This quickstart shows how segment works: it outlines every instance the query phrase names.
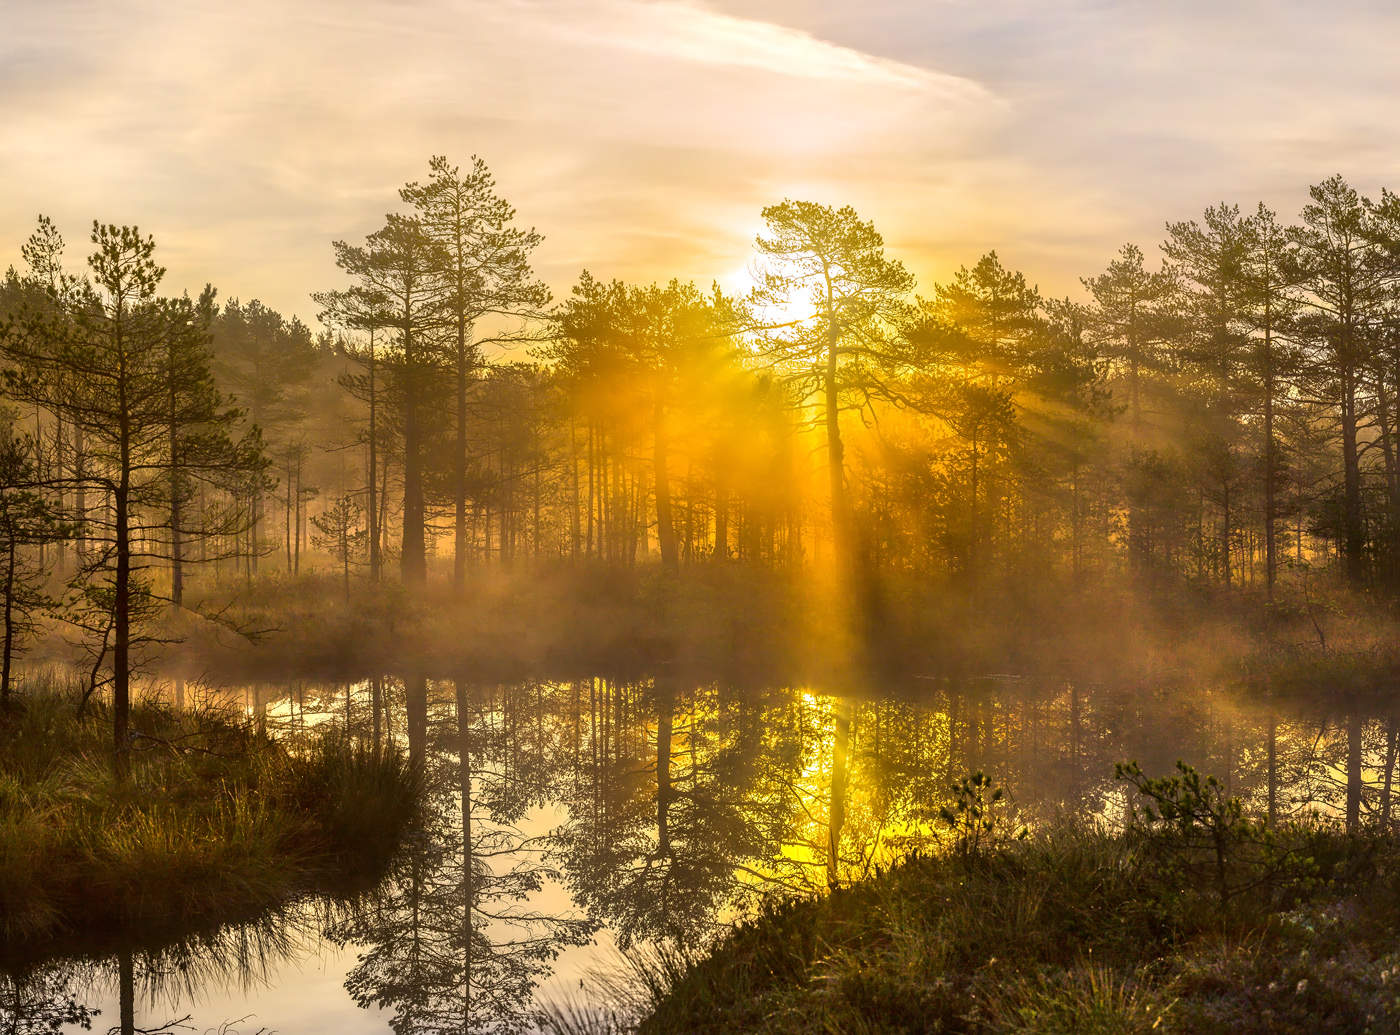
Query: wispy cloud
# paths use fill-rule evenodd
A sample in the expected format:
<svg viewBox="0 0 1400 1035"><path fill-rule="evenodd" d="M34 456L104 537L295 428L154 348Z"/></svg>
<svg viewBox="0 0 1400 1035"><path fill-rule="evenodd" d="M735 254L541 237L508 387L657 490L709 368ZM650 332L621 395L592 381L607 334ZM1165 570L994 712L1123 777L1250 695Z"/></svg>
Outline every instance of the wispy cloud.
<svg viewBox="0 0 1400 1035"><path fill-rule="evenodd" d="M1163 222L1225 197L1295 206L1307 182L1339 168L1365 181L1400 172L1400 148L1387 129L1400 92L1389 71L1396 15L1338 0L1324 22L1304 0L1265 5L1075 1L1066 3L891 0L819 5L800 0L248 0L232 5L219 0L9 0L0 39L0 264L14 260L37 211L52 213L77 241L90 218L139 222L156 233L176 287L215 284L308 315L307 291L336 282L328 241L372 231L403 181L422 175L428 154L484 155L524 219L546 232L541 269L562 290L585 264L608 276L708 279L743 267L760 206L793 194L857 205L927 280L991 247L1056 290L1097 267L1125 237L1153 244Z"/></svg>
<svg viewBox="0 0 1400 1035"><path fill-rule="evenodd" d="M600 4L560 4L556 9L568 22L567 34L599 46L625 48L657 59L695 62L716 67L745 68L819 82L843 82L923 93L930 92L955 100L986 101L988 92L978 83L907 63L872 55L816 37L801 29L722 12L679 0L656 0L638 3L633 0L605 0Z"/></svg>

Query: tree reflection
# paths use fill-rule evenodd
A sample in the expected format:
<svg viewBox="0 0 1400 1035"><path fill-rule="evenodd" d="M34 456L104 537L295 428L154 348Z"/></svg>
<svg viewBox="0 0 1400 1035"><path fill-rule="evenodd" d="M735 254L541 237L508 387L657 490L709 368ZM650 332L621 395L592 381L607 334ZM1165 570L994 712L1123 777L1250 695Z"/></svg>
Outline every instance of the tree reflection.
<svg viewBox="0 0 1400 1035"><path fill-rule="evenodd" d="M310 899L291 912L152 952L135 948L99 963L58 964L0 980L0 1034L54 1032L91 1016L95 993L108 996L127 1030L142 999L193 997L213 983L261 982L306 931L322 931L359 952L345 985L356 1004L386 1008L396 1033L527 1029L559 954L605 928L623 949L668 941L694 948L772 895L817 893L859 878L912 852L938 848L951 784L980 769L1008 791L1021 817L1035 826L1066 816L1097 816L1110 825L1122 811L1124 790L1112 780L1113 763L1133 758L1148 772L1167 772L1178 758L1219 778L1258 815L1278 820L1311 808L1354 822L1394 822L1394 770L1400 747L1393 707L1364 687L1347 686L1330 707L1296 704L1304 695L1250 686L1202 688L1171 684L1106 687L1007 677L925 680L911 688L883 687L865 699L801 688L702 681L666 669L649 679L604 678L492 686L423 676L287 689L284 706L272 688L259 688L248 703L274 730L333 720L367 743L401 743L425 769L426 814L379 887L342 911Z"/></svg>
<svg viewBox="0 0 1400 1035"><path fill-rule="evenodd" d="M411 740L422 738L428 800L427 816L383 886L365 907L328 932L333 939L364 947L345 984L357 1003L392 1009L391 1026L396 1033L517 1031L534 1009L532 995L562 948L588 940L594 925L567 909L555 913L534 904L554 873L541 859L541 840L522 831L521 822L530 806L547 795L545 787L530 785L537 767L519 765L521 726L513 720L510 694L476 692L464 679L432 688L426 680L409 688ZM431 693L450 688L451 698Z"/></svg>
<svg viewBox="0 0 1400 1035"><path fill-rule="evenodd" d="M59 960L0 973L0 1035L56 1035L75 1026L88 1031L105 1012L96 1004L115 1000L116 1011L110 1031L122 1035L158 1035L190 1030L191 1015L186 1007L214 989L244 991L265 985L276 969L296 956L305 939L314 937L338 907L333 903L308 901L286 910L274 911L252 922L226 925L155 947L124 946L108 957ZM159 1004L175 1004L157 1018L140 1016L138 1007L148 1010ZM225 1025L236 1018L218 1018Z"/></svg>
<svg viewBox="0 0 1400 1035"><path fill-rule="evenodd" d="M59 1035L67 1025L79 1025L87 1030L98 1011L84 1003L84 997L74 989L85 983L78 964L61 964L54 967L17 975L0 975L0 1032L4 1035Z"/></svg>
<svg viewBox="0 0 1400 1035"><path fill-rule="evenodd" d="M783 729L775 737L764 708L710 686L684 689L673 675L663 673L650 682L628 684L596 679L589 687L589 710L578 725L573 757L579 759L566 783L568 819L553 835L553 854L561 863L575 898L609 926L621 947L662 939L692 942L710 932L781 878L752 866L776 845L788 790L783 781L796 754ZM631 728L616 725L617 715L630 716Z"/></svg>

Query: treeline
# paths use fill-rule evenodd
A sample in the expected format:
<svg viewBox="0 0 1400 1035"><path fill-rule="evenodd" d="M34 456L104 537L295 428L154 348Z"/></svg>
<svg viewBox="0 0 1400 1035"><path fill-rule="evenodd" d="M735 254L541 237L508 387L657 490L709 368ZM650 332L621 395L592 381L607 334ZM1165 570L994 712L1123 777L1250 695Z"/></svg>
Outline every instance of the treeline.
<svg viewBox="0 0 1400 1035"><path fill-rule="evenodd" d="M1213 206L1198 220L1168 223L1157 262L1129 244L1099 274L1085 278L1082 301L1049 299L993 252L918 295L913 278L854 211L798 201L769 207L755 250L752 291L736 298L689 284L629 285L583 274L568 297L553 306L528 265L539 235L513 225L513 213L479 160L466 174L435 158L429 182L403 188L404 208L361 246L335 245L350 287L320 296L342 352L360 368L343 382L361 404L365 461L334 530L376 574L395 553L406 579L423 579L428 555L452 556L456 582L473 563L587 556L629 565L651 555L668 566L734 559L787 567L808 563L845 537L868 568L947 577L971 587L1002 577L1069 576L1083 583L1125 572L1270 589L1288 565L1334 563L1353 585L1393 587L1400 578L1400 468L1396 467L1400 385L1400 202L1388 191L1368 200L1337 176L1314 187L1295 226L1264 207Z"/></svg>
<svg viewBox="0 0 1400 1035"><path fill-rule="evenodd" d="M0 288L8 430L0 462L0 579L7 613L4 670L45 605L87 631L95 689L130 668L142 617L186 605L191 574L298 573L305 552L343 576L347 595L358 577L466 582L473 567L587 559L615 565L744 563L808 571L849 556L870 572L900 573L979 596L1008 579L1092 584L1125 575L1268 590L1291 565L1332 565L1352 586L1393 589L1400 579L1400 198L1364 198L1337 176L1313 188L1295 226L1266 209L1219 204L1197 220L1168 223L1158 260L1126 245L1076 300L1047 298L993 252L922 292L874 227L850 209L789 200L764 210L747 293L680 283L630 285L584 274L557 303L530 265L542 236L521 224L479 158L463 171L440 156L363 243L334 242L343 284L315 296L326 329L319 333L254 301L162 297L153 241L132 228L95 224L85 273L66 271L59 231L44 218Z"/></svg>

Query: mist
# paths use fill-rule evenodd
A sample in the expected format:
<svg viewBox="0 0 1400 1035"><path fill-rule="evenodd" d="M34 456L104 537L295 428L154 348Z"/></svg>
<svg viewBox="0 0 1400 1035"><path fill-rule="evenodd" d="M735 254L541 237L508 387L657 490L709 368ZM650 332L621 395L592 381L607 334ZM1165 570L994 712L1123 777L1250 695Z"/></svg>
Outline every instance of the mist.
<svg viewBox="0 0 1400 1035"><path fill-rule="evenodd" d="M1257 156L1208 165L1231 197L1184 210L1168 163L1119 186L1150 219L1087 212L1083 184L1021 225L990 184L935 237L925 208L958 194L979 167L958 149L993 146L1026 113L995 88L980 50L958 72L937 70L874 23L780 24L691 4L615 5L616 33L597 37L597 9L476 13L566 65L501 99L502 155L416 153L433 117L399 127L355 173L330 157L310 209L246 182L235 197L287 240L253 269L246 234L212 244L190 201L210 184L179 164L168 199L63 190L13 242L0 302L0 1028L61 1035L111 1021L111 1033L326 1031L416 1033L1231 1031L1389 1030L1398 1026L1395 774L1400 743L1400 203L1363 147L1344 176ZM584 94L627 108L632 61L715 89L681 148L674 110L651 105L637 127L658 178L634 194L590 168L568 192L541 170L589 135ZM527 141L553 82L578 88L557 150ZM362 44L372 21L318 11L294 21ZM891 143L918 116L949 142ZM755 109L729 126L715 112L749 90ZM333 151L342 122L324 119L305 139ZM335 92L329 75L265 101ZM923 190L921 168L944 160L949 182ZM1249 60L1267 71L1284 46L1274 39ZM1119 11L1102 28L1116 39L1138 23ZM1064 132L1095 140L1094 122L1065 117ZM841 145L850 165L806 177ZM741 223L750 239L737 263L725 244ZM252 42L213 46L221 68ZM1036 237L1053 220L1074 247ZM1172 116L1211 140L1198 112ZM1136 239L1102 245L1120 221ZM364 82L357 103L384 119ZM1050 154L1037 136L1016 159ZM160 75L203 82L182 64Z"/></svg>

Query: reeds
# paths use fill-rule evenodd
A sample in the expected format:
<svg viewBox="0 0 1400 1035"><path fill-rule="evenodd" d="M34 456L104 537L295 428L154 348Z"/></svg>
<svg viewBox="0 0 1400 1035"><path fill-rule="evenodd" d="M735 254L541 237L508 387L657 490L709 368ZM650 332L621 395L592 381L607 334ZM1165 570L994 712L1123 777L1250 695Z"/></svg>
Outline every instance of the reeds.
<svg viewBox="0 0 1400 1035"><path fill-rule="evenodd" d="M132 727L137 731L129 779L117 780L112 769L109 718L100 704L79 718L70 700L38 694L0 720L0 942L12 956L59 938L98 937L135 929L145 934L250 914L387 859L417 805L420 776L397 751L372 751L329 729L286 744L272 739L239 715L214 710L178 712L150 702L133 709Z"/></svg>

